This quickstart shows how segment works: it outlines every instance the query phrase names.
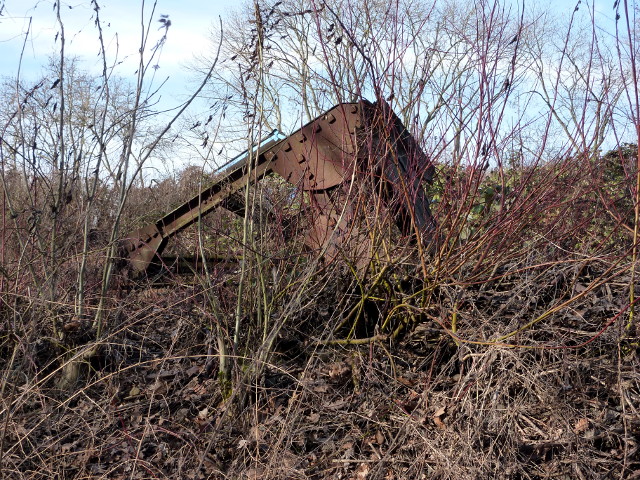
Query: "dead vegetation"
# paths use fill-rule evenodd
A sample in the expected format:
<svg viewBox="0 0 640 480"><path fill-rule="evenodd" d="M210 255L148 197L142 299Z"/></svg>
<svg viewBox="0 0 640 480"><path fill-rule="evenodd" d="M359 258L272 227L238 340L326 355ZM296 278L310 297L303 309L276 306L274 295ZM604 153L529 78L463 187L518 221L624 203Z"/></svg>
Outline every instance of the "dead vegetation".
<svg viewBox="0 0 640 480"><path fill-rule="evenodd" d="M430 280L412 256L383 270L384 283L373 266L359 278L340 262L321 266L309 277L306 262L272 260L269 270L270 317L244 317L237 350L228 351L229 378L221 378L219 337L232 346L239 270L215 270L206 275L168 277L160 288L139 284L111 297L105 335L97 341L90 322L59 311L57 321L67 349L76 357L98 345L100 354L92 356L77 387L60 391L56 381L63 363L71 360L51 332L46 310L16 301L6 315L23 327L3 331L3 471L6 478L493 478L631 478L640 468L638 457L640 381L637 340L629 324L630 234L609 216L580 217L588 201L597 211L598 199L592 195L583 177L573 176L573 188L553 194L550 205L564 205L564 191L573 199L555 214L563 217L561 235L540 240L537 231L553 232L560 219L549 214L533 222L524 214L515 228L513 213L500 230L501 249L487 255L475 242L491 245L496 236L474 231L453 250L444 243L429 257ZM262 303L260 282L250 283L245 291L247 303ZM589 239L604 231L612 233L597 249ZM496 218L476 227L490 232L501 225ZM187 231L183 248L194 240ZM494 208L481 215L500 216ZM251 270L249 278L259 279L258 270Z"/></svg>
<svg viewBox="0 0 640 480"><path fill-rule="evenodd" d="M270 4L255 1L232 28L220 31L200 90L211 107L188 118L183 110L168 121L153 109L156 88L149 76L172 24L163 13L155 48L141 46L137 81L128 84L107 74L108 50L102 45L103 74L91 77L65 58L63 47L44 80L30 84L18 78L3 86L0 140L2 210L0 242L0 477L8 479L167 478L206 479L563 479L640 478L640 366L637 269L640 220L637 77L637 5L614 4L628 28L607 36L595 19L576 7L566 25L528 11L515 12L498 2L467 7L447 2L345 0L319 3L314 9L287 0ZM334 104L370 96L388 101L429 159L407 172L405 187L389 192L380 186L395 147L364 130L357 181L327 193L328 201L350 208L350 221L330 257L303 245L314 216L309 193L275 176L246 186L237 198L174 239L165 253L215 259L179 272L167 261L165 274L132 278L117 255L118 238L177 206L210 180L209 167L237 137L246 149L286 122L298 126ZM150 156L169 158L172 152L196 152L204 164L152 181L143 173ZM418 193L429 197L434 223L418 229L411 201ZM59 2L53 7L63 32ZM403 208L402 226L392 219Z"/></svg>
<svg viewBox="0 0 640 480"><path fill-rule="evenodd" d="M12 409L3 427L3 472L7 478L509 478L631 478L638 469L639 400L638 350L627 339L621 320L628 284L624 276L590 290L584 287L605 272L595 263L580 267L552 267L534 279L526 271L481 287L456 288L458 327L455 336L450 330L452 288L442 287L443 302L434 303L427 314L438 321L420 321L394 342L384 337L359 346L323 345L316 340L329 338L339 316L307 308L285 325L259 378L245 373L255 367L252 356L238 359L233 392L225 398L217 373L217 360L205 293L200 286L137 290L119 300L101 349L81 387L69 392L56 391L54 377L61 360L58 348L44 338L17 332L12 356L4 343L6 368L3 380L5 407ZM491 339L508 335L549 305L577 291L585 295L557 313L501 343ZM324 293L329 301L340 289ZM82 326L73 334L82 336Z"/></svg>

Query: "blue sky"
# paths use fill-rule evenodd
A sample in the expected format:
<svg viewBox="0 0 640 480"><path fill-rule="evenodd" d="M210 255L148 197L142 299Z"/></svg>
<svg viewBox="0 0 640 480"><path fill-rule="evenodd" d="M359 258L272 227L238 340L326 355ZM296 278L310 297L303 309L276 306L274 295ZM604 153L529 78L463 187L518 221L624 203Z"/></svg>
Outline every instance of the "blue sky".
<svg viewBox="0 0 640 480"><path fill-rule="evenodd" d="M17 72L21 50L24 43L23 74L32 76L49 55L55 54L59 45L54 42L57 28L54 8L55 0L0 0L0 6L4 5L0 22L0 75L14 76ZM153 25L160 26L156 21L162 14L169 15L171 23L169 40L163 50L162 69L175 70L194 55L200 53L211 46L207 41L208 33L213 25L217 25L218 15L227 18L245 0L157 0ZM135 56L139 42L141 8L142 0L98 0L105 34L105 41L111 45L111 53L115 52L115 33L120 37L120 59L130 55ZM66 30L68 54L82 56L89 62L96 59L97 45L97 36L92 17L93 10L90 0L62 0L62 16ZM524 3L530 6L548 3L549 10L571 11L577 0L545 0ZM596 11L601 13L601 21L613 17L612 0L595 0ZM146 12L151 12L154 0L146 0ZM31 19L31 33L24 44ZM582 4L584 9L592 1L584 0ZM522 1L513 0L514 5Z"/></svg>
<svg viewBox="0 0 640 480"><path fill-rule="evenodd" d="M168 15L171 22L168 39L162 50L156 77L163 80L169 75L170 79L164 90L180 97L190 90L186 83L190 75L184 67L196 55L206 52L210 47L208 36L212 28L217 28L219 15L224 18L233 12L239 0L157 0L153 17L151 35L151 44L155 44L162 34L161 24L157 21L161 15ZM60 42L55 40L58 29L54 7L55 0L5 0L0 2L4 7L0 21L0 77L15 77L18 73L21 52L24 46L20 75L26 79L35 79L40 75L49 55L59 55ZM140 42L142 0L99 0L101 19L109 61L124 61L117 69L120 76L133 79L138 60L137 53ZM97 56L98 50L97 30L92 17L94 12L90 0L62 0L61 14L65 29L67 55L77 55L83 59L82 68L100 71L101 59ZM145 4L145 17L151 13L155 1L147 0Z"/></svg>
<svg viewBox="0 0 640 480"><path fill-rule="evenodd" d="M233 16L234 11L253 0L133 0L98 0L102 25L109 63L122 62L117 68L116 75L131 81L135 81L140 41L142 6L145 2L145 18L148 19L155 3L151 24L151 45L162 37L161 15L167 15L171 23L166 44L162 48L153 84L158 87L168 76L170 80L162 87L162 109L178 106L194 89L194 74L186 67L197 55L211 51L210 30L219 28L219 15L224 20ZM38 80L50 55L59 55L60 42L55 41L58 28L54 6L56 0L0 0L0 6L4 6L0 20L0 77L16 77L19 66L21 77L28 80ZM97 73L101 72L101 60L98 55L99 45L93 18L93 8L90 0L63 0L61 12L65 28L67 56L77 56L82 59L81 68ZM609 32L613 32L615 12L612 7L615 0L581 0L581 14L586 14L589 5L594 4L597 24ZM514 6L524 2L527 9L545 9L566 16L572 12L579 0L510 0ZM277 0L263 0L266 5ZM24 54L21 62L21 52L24 47Z"/></svg>
<svg viewBox="0 0 640 480"><path fill-rule="evenodd" d="M244 0L145 0L145 14L147 18L156 3L152 24L152 45L162 34L158 20L161 14L168 15L171 22L168 39L162 50L155 78L159 81L171 77L163 90L181 99L189 90L188 80L193 77L185 67L194 57L213 48L207 38L212 28L218 28L218 17L229 18ZM0 20L0 76L15 77L19 71L21 50L25 47L20 71L22 78L33 79L38 77L49 56L58 54L60 45L55 39L58 31L54 7L56 0L0 0L0 6L4 6ZM110 61L123 61L116 73L122 77L133 79L137 64L137 52L140 41L142 0L99 0L100 14ZM67 37L66 47L67 55L77 55L83 59L82 67L89 70L101 71L101 64L98 55L97 32L92 20L93 8L90 0L63 0L61 9ZM547 0L539 1L525 0L525 5L539 7L546 2L549 9L561 12L571 12L578 0ZM613 0L595 0L595 9L601 25L612 25L613 11ZM583 0L581 8L585 8L594 0ZM514 4L521 4L522 0L512 0Z"/></svg>
<svg viewBox="0 0 640 480"><path fill-rule="evenodd" d="M117 64L114 75L135 83L139 59L138 51L141 40L142 3L145 4L144 16L147 21L152 13L149 44L154 46L162 36L161 15L167 15L171 23L166 41L154 63L159 65L150 84L148 76L146 86L148 93L161 87L159 96L154 96L159 110L177 109L193 92L195 83L202 79L187 68L196 56L211 52L210 31L219 28L219 17L230 18L244 0L107 0L98 0L108 65ZM20 77L28 83L40 80L50 57L60 58L60 41L55 39L59 30L54 7L56 0L0 0L1 13L0 20L0 79ZM102 73L102 60L99 54L98 31L94 23L94 10L90 0L61 0L61 15L65 30L65 57L80 57L80 68L95 74ZM162 164L151 161L148 166L152 170ZM187 152L182 156L190 162L193 152ZM197 155L193 161L200 161ZM172 166L163 167L171 170Z"/></svg>

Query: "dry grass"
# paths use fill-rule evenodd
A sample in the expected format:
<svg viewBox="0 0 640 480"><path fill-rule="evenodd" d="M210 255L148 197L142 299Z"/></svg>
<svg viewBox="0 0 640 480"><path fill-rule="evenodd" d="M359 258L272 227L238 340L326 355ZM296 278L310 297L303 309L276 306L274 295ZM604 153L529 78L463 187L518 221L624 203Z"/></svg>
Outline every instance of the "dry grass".
<svg viewBox="0 0 640 480"><path fill-rule="evenodd" d="M242 264L214 266L191 276L167 275L160 287L147 278L137 283L112 269L118 236L165 211L200 182L201 172L192 168L180 178L147 185L133 164L163 152L175 132L158 127L147 114L145 69L138 70L137 90L117 92L105 65L102 77L86 76L86 93L62 60L51 68L61 109L49 103L50 78L31 86L17 81L7 86L0 155L3 204L0 282L0 478L5 479L319 479L640 478L640 359L636 308L640 181L638 145L622 144L638 111L634 42L637 26L604 34L594 19L580 24L577 9L557 32L544 16L527 18L503 4L481 3L456 16L462 5L441 1L414 11L414 2L344 2L338 16L329 3L302 12L294 1L257 6L221 37L202 88L211 80L211 112L185 128L195 136L182 139L210 161L220 139L211 118L231 119L230 135L250 143L293 111L296 121L324 111L327 103L365 97L388 98L429 158L410 157L404 186L384 184L383 178L394 174L394 145L367 127L389 127L382 115L358 131L360 161L354 179L334 188L335 211L348 220L331 258L303 249L303 238L315 218L310 194L274 178L247 187L244 222L229 213L215 215L175 240L172 253L242 254ZM433 199L434 228L418 229L412 207L418 193ZM70 106L91 98L85 120L65 117L62 99ZM621 145L605 156L598 155L606 137ZM633 18L626 2L616 2L616 16ZM140 63L151 66L154 53L139 47ZM436 166L435 183L424 182L429 174L427 162ZM355 261L362 250L371 253L363 263ZM405 229L392 220L402 211ZM114 127L123 138L106 137ZM102 153L113 162L106 171ZM155 139L138 145L130 139Z"/></svg>
<svg viewBox="0 0 640 480"><path fill-rule="evenodd" d="M72 391L57 391L55 380L62 362L69 358L41 329L51 321L36 307L12 312L27 327L4 333L2 348L2 471L5 478L27 479L46 478L315 478L631 478L639 470L638 453L640 381L638 352L624 329L623 315L628 305L628 275L610 267L621 261L567 256L563 249L550 247L545 251L495 266L486 282L462 282L460 276L442 278L423 307L414 301L420 282L403 280L386 300L414 311L411 322L394 341L382 327L386 314L397 317L373 289L353 337L362 345L335 344L352 329L343 319L362 298L348 270L319 276L298 296L283 297L273 313L277 316L293 302L299 307L281 325L266 364L255 365L263 341L256 319L247 319L239 351L235 353L230 397L217 378L216 321L230 334L232 313L218 319L211 310L210 293L219 298L222 311L234 311L234 273L213 274L206 283L135 289L112 299L107 331L80 384ZM67 345L75 345L79 352L92 346L87 325L68 326ZM555 308L578 294L565 308ZM415 270L398 267L406 276Z"/></svg>

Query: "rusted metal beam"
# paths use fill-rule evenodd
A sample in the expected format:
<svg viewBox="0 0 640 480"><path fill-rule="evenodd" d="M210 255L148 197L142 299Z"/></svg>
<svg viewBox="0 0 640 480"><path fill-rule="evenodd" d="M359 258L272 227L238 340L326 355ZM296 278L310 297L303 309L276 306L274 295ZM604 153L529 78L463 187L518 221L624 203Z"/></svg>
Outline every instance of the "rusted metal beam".
<svg viewBox="0 0 640 480"><path fill-rule="evenodd" d="M356 213L353 205L336 205L334 201L350 202L350 198L330 193L359 181L372 171L391 193L386 200L404 234L414 230L428 231L434 225L422 184L433 177L433 167L416 142L387 104L362 101L357 103L345 103L337 105L286 138L272 136L259 146L238 157L226 168L218 180L190 200L152 224L135 231L121 241L121 253L135 271L145 271L162 252L169 238L225 202L248 183L255 182L274 171L296 187L309 192L312 200L311 209L315 211L314 223L307 235L307 245L312 248L322 247L329 242L340 242L342 234Z"/></svg>
<svg viewBox="0 0 640 480"><path fill-rule="evenodd" d="M174 210L151 224L132 232L123 238L120 243L120 249L121 255L135 271L141 272L147 270L153 262L159 263L161 254L167 243L168 239L187 227L225 202L236 192L245 186L249 172L249 162L253 162L254 168L251 174L254 180L259 180L270 171L271 164L266 160L264 153L280 142L281 137L274 133L269 139L253 150L245 152L223 171L220 178L208 187Z"/></svg>

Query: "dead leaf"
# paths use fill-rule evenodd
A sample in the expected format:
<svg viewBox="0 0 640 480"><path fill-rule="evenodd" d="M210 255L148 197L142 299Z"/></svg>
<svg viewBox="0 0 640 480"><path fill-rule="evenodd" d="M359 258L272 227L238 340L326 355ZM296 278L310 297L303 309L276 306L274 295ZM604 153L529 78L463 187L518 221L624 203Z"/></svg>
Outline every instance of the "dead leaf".
<svg viewBox="0 0 640 480"><path fill-rule="evenodd" d="M168 390L168 386L167 382L164 381L159 379L156 379L154 383L152 385L148 386L148 392L152 394L158 395L162 395L166 394Z"/></svg>
<svg viewBox="0 0 640 480"><path fill-rule="evenodd" d="M81 321L75 320L71 320L71 321L63 325L63 330L70 333L73 332L78 331L82 325Z"/></svg>
<svg viewBox="0 0 640 480"><path fill-rule="evenodd" d="M399 376L397 379L398 383L410 388L414 386L415 386L416 382L414 380Z"/></svg>
<svg viewBox="0 0 640 480"><path fill-rule="evenodd" d="M579 419L576 423L574 427L574 433L576 434L580 434L584 432L588 429L589 425L589 421L588 419L583 417Z"/></svg>
<svg viewBox="0 0 640 480"><path fill-rule="evenodd" d="M333 410L340 410L345 407L348 403L349 402L345 399L338 399L334 401L329 403L326 403L325 406L326 407Z"/></svg>
<svg viewBox="0 0 640 480"><path fill-rule="evenodd" d="M355 479L363 479L367 478L369 471L370 467L367 463L363 463L357 468Z"/></svg>
<svg viewBox="0 0 640 480"><path fill-rule="evenodd" d="M249 469L244 472L244 478L248 479L249 480L258 480L262 478L263 478L265 472L264 469L260 468L251 468L253 469Z"/></svg>
<svg viewBox="0 0 640 480"><path fill-rule="evenodd" d="M242 449L248 446L250 442L245 439L242 439L238 442L237 449Z"/></svg>
<svg viewBox="0 0 640 480"><path fill-rule="evenodd" d="M439 417L445 415L446 411L446 406L445 406L438 408L434 414L434 417Z"/></svg>
<svg viewBox="0 0 640 480"><path fill-rule="evenodd" d="M351 366L346 363L335 363L330 366L328 373L329 376L332 381L338 383L343 383L347 381L351 378Z"/></svg>
<svg viewBox="0 0 640 480"><path fill-rule="evenodd" d="M574 287L574 291L578 294L583 292L587 290L588 288L588 287L580 283L576 283Z"/></svg>
<svg viewBox="0 0 640 480"><path fill-rule="evenodd" d="M447 414L446 413L446 406L437 409L433 417L434 424L440 429L444 430L446 427L445 423L443 421Z"/></svg>
<svg viewBox="0 0 640 480"><path fill-rule="evenodd" d="M197 383L199 384L195 384L192 388L194 394L199 395L203 395L207 393L207 389L205 385L203 384Z"/></svg>
<svg viewBox="0 0 640 480"><path fill-rule="evenodd" d="M413 390L410 390L406 398L400 402L400 406L408 413L412 413L416 409L420 402L421 397L418 393Z"/></svg>
<svg viewBox="0 0 640 480"><path fill-rule="evenodd" d="M329 391L329 388L327 384L320 384L315 386L311 389L316 393L325 393Z"/></svg>

